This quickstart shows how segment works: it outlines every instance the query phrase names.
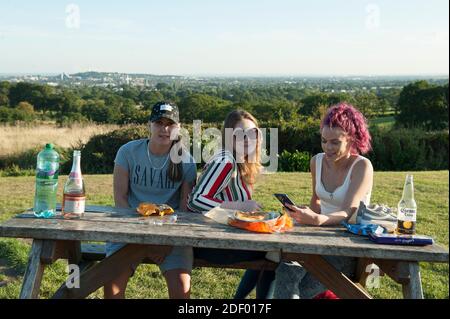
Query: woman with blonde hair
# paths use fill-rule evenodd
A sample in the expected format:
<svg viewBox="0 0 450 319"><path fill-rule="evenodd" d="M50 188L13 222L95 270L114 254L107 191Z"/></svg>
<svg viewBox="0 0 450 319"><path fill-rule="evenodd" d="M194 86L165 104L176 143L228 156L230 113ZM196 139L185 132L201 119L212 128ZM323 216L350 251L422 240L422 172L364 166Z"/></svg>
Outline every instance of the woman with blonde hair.
<svg viewBox="0 0 450 319"><path fill-rule="evenodd" d="M188 202L188 208L195 212L205 212L217 207L250 212L262 210L262 206L251 198L257 178L261 171L262 166L260 162L262 136L256 119L248 112L241 110L236 110L229 113L225 119L222 131L222 148L208 162L205 166L197 184L190 195ZM246 251L227 249L194 249L194 257L220 264L231 264L246 261L265 259L265 252ZM257 287L257 297L265 298L268 288L274 277L274 272L263 272L259 277L259 287ZM243 298L253 288L254 283L248 284L242 282L234 298ZM259 289L262 284L265 288Z"/></svg>

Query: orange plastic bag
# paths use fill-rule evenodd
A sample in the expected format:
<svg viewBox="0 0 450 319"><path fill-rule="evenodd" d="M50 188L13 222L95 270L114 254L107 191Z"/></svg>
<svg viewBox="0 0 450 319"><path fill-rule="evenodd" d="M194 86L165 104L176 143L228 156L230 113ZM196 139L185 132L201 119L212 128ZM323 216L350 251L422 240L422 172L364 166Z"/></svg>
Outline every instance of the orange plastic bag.
<svg viewBox="0 0 450 319"><path fill-rule="evenodd" d="M281 213L279 217L274 219L257 221L249 221L243 220L234 216L228 218L228 224L234 227L254 232L263 233L278 233L287 231L293 228L293 220L289 215L285 213Z"/></svg>

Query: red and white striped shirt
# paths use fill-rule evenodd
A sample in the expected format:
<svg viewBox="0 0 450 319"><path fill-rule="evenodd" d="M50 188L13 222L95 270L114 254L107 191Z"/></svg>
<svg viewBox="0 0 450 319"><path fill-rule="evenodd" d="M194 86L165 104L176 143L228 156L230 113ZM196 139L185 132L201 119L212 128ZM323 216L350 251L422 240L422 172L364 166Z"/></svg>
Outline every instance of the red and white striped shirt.
<svg viewBox="0 0 450 319"><path fill-rule="evenodd" d="M208 211L224 202L235 201L240 201L251 200L251 189L244 181L239 171L238 166L231 152L225 150L221 150L206 164L198 180L198 182L189 196L188 207L191 211L198 212Z"/></svg>

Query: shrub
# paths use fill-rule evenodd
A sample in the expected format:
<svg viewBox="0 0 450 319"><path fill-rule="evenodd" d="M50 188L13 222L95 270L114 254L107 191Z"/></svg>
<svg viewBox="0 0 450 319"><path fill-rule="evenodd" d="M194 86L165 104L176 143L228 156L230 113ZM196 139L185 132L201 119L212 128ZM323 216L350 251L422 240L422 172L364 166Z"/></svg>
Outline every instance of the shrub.
<svg viewBox="0 0 450 319"><path fill-rule="evenodd" d="M432 132L405 129L397 130L390 130L379 128L372 128L371 132L373 140L373 151L366 155L372 162L376 171L427 170L437 170L448 169L448 150L449 146L448 131ZM270 123L263 123L260 127L278 127L279 153L279 169L283 171L300 171L305 172L309 171L309 162L311 157L316 154L322 152L320 141L319 125L317 121L306 121L299 123L282 123L277 126ZM115 155L120 146L131 140L148 137L147 126L137 126L132 128L120 129L107 134L95 136L82 148L82 173L96 174L111 173L113 169ZM71 163L71 154L62 171L68 173ZM189 132L192 138L192 127L185 125ZM198 163L198 169L202 167L204 163ZM202 150L205 145L206 141L202 141ZM201 130L207 129L205 124Z"/></svg>
<svg viewBox="0 0 450 319"><path fill-rule="evenodd" d="M145 126L136 126L130 128L120 129L104 134L94 136L83 146L76 148L82 151L81 160L81 169L84 174L111 174L113 170L115 157L118 150L121 146L132 140L148 137L148 128ZM72 162L73 152L70 151L68 160L62 165L62 172L66 174L70 172Z"/></svg>
<svg viewBox="0 0 450 319"><path fill-rule="evenodd" d="M23 174L20 170L30 171L34 171L36 169L37 157L38 153L44 148L41 147L36 147L25 151L9 155L4 156L0 156L0 170L3 170L3 176L12 176L31 175L25 172ZM62 167L67 162L68 158L68 154L69 150L55 145L55 150L59 153L60 157L60 171Z"/></svg>
<svg viewBox="0 0 450 319"><path fill-rule="evenodd" d="M315 154L321 152L320 125L320 121L309 118L302 118L294 122L267 122L261 123L261 127L267 128L267 132L269 128L278 128L278 146L279 152L286 150L290 152L295 152L296 150L309 152L311 154Z"/></svg>
<svg viewBox="0 0 450 319"><path fill-rule="evenodd" d="M279 171L288 172L308 172L310 167L311 154L307 152L301 152L296 150L292 153L286 150L284 150L279 157Z"/></svg>
<svg viewBox="0 0 450 319"><path fill-rule="evenodd" d="M397 129L391 130L374 126L371 130L373 150L365 156L371 160L375 170L380 171L427 170L448 170L449 135L449 131L428 132L418 129ZM82 151L81 167L84 174L112 174L115 156L119 148L129 141L148 137L148 127L143 125L118 129L109 133L93 136L86 145L81 144L67 149L56 147L61 156L61 174L68 174L71 170L73 149L77 149ZM267 122L260 125L265 128L278 127L278 132L279 167L280 171L308 171L310 158L314 155L321 152L319 125L318 121L310 120L291 122ZM8 170L9 174L16 174L19 169L35 169L37 155L41 148L35 148L21 153L5 156L0 156L0 170ZM202 132L208 127L221 127L210 123L202 125ZM190 133L192 147L192 125L183 125ZM197 168L201 169L205 163L198 163ZM202 140L202 151L207 142ZM269 148L269 142L265 146Z"/></svg>
<svg viewBox="0 0 450 319"><path fill-rule="evenodd" d="M27 122L31 122L35 119L35 115L34 112L29 112L29 106L33 107L27 103L20 105L20 108L11 108L3 106L0 107L0 123L8 123Z"/></svg>
<svg viewBox="0 0 450 319"><path fill-rule="evenodd" d="M3 177L8 177L27 176L34 176L35 174L35 169L21 169L18 165L14 164L13 165L9 167L4 170L0 170L0 176Z"/></svg>
<svg viewBox="0 0 450 319"><path fill-rule="evenodd" d="M371 130L373 150L366 156L371 160L375 170L388 171L411 170L441 170L448 169L449 131L428 132L418 129L407 129L387 130L375 128Z"/></svg>

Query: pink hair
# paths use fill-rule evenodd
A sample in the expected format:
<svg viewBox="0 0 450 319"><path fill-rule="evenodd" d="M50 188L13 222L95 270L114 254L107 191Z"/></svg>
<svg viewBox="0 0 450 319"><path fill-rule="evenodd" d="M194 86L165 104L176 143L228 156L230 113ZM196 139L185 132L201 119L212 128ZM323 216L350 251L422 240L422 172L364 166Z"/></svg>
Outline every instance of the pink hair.
<svg viewBox="0 0 450 319"><path fill-rule="evenodd" d="M320 128L327 126L331 128L336 127L340 128L351 138L352 144L351 150L352 154L365 154L371 150L371 137L368 130L366 119L361 112L351 105L344 102L345 103L340 103L330 107L321 122Z"/></svg>

